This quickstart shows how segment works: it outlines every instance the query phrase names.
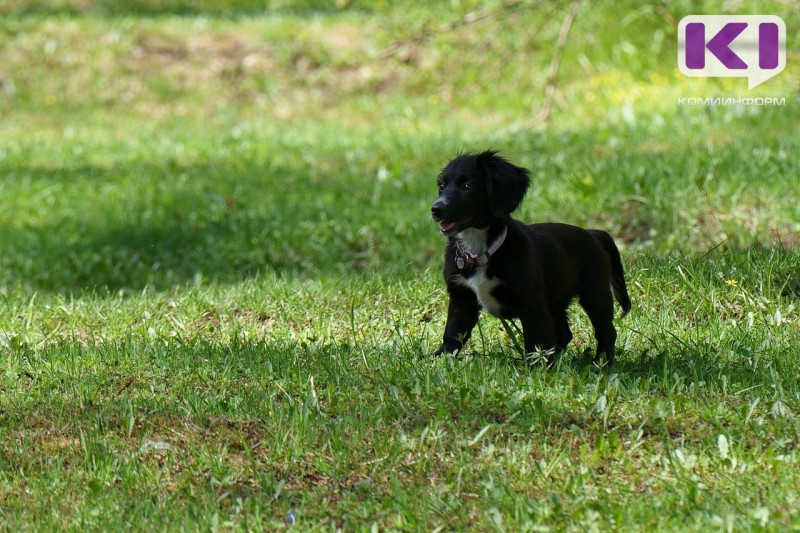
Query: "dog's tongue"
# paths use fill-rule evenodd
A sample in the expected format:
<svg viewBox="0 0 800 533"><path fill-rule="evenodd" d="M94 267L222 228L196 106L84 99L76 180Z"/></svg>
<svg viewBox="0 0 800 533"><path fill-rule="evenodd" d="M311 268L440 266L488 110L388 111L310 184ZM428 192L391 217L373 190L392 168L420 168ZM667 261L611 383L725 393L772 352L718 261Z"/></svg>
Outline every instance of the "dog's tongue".
<svg viewBox="0 0 800 533"><path fill-rule="evenodd" d="M453 222L440 222L440 230L443 232L447 232L449 231L457 225Z"/></svg>

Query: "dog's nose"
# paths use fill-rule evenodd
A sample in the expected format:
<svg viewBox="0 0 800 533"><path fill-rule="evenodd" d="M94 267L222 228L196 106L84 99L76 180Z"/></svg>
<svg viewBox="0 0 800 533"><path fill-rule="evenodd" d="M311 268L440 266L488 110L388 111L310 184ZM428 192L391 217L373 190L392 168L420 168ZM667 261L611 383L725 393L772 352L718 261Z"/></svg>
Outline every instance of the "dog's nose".
<svg viewBox="0 0 800 533"><path fill-rule="evenodd" d="M439 220L443 216L445 208L446 208L446 204L443 200L439 199L432 205L431 211L432 215L435 220Z"/></svg>

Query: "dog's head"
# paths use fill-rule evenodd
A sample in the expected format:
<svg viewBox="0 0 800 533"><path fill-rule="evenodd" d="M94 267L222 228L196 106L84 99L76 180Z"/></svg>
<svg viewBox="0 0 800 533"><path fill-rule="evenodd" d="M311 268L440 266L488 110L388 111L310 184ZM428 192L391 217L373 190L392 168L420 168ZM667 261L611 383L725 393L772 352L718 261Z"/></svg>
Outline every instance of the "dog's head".
<svg viewBox="0 0 800 533"><path fill-rule="evenodd" d="M434 220L439 222L442 233L451 235L469 227L482 228L488 226L493 219L507 219L521 202L530 183L529 170L512 164L491 149L479 154L463 154L456 157L445 166L438 178L439 197L434 203L431 210Z"/></svg>

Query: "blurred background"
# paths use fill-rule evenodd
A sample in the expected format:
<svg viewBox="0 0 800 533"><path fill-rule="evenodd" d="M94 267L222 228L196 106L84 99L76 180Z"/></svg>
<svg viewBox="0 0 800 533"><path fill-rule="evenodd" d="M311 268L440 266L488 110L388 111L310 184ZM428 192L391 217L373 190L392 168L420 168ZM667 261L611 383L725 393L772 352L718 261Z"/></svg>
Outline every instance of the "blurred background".
<svg viewBox="0 0 800 533"><path fill-rule="evenodd" d="M466 1L428 2L192 0L7 0L0 4L0 291L9 292L105 290L122 291L211 282L231 282L269 272L318 277L357 274L379 268L403 276L419 274L437 264L442 243L429 214L437 171L458 151L491 147L533 171L534 185L518 216L527 220L556 220L608 228L631 254L705 253L715 248L794 247L800 245L800 210L796 195L800 73L800 9L795 1ZM750 91L744 78L686 78L677 69L677 24L684 15L701 14L779 14L787 25L787 67L781 74ZM781 106L680 105L680 98L765 97L785 100Z"/></svg>

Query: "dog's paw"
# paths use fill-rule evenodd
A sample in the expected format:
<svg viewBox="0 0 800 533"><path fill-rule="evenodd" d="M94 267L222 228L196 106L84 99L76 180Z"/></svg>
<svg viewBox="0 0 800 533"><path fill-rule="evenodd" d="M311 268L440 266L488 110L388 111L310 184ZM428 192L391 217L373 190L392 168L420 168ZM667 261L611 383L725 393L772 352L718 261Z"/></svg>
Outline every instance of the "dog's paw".
<svg viewBox="0 0 800 533"><path fill-rule="evenodd" d="M592 365L597 368L601 370L608 369L614 365L614 360L606 358L601 355L598 355L592 358Z"/></svg>
<svg viewBox="0 0 800 533"><path fill-rule="evenodd" d="M592 364L596 367L601 369L613 367L614 363L615 348L612 346L603 349L599 348L599 346L592 360Z"/></svg>
<svg viewBox="0 0 800 533"><path fill-rule="evenodd" d="M460 348L450 349L443 345L436 350L436 351L431 354L427 355L422 355L421 358L437 358L443 355L448 355L455 356L460 352Z"/></svg>

